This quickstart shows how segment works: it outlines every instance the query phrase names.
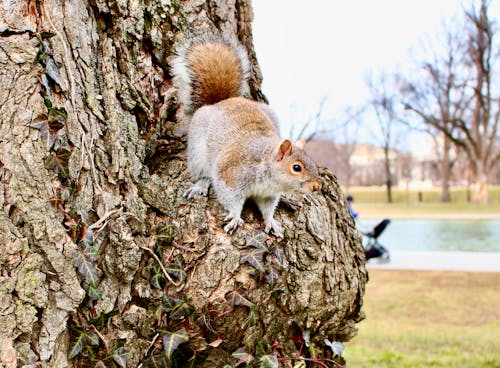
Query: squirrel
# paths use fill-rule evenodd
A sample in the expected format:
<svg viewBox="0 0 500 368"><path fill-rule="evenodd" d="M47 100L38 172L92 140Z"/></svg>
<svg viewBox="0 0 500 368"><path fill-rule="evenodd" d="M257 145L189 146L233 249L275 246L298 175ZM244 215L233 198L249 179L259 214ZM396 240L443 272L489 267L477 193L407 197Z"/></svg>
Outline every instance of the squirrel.
<svg viewBox="0 0 500 368"><path fill-rule="evenodd" d="M278 118L268 105L244 97L249 94L248 79L250 69L247 52L238 41L211 35L205 35L187 42L176 54L172 66L173 83L177 90L179 101L188 125L187 161L190 174L196 183L184 193L184 198L193 199L200 195L207 195L210 185L214 189L217 199L229 213L225 219L224 230L231 235L242 224L241 213L245 201L250 198L256 203L263 217L266 232L282 238L283 232L281 225L273 218L281 193L300 189L310 192L321 189L318 167L304 151L304 140L293 143L287 139L281 139L278 134Z"/></svg>

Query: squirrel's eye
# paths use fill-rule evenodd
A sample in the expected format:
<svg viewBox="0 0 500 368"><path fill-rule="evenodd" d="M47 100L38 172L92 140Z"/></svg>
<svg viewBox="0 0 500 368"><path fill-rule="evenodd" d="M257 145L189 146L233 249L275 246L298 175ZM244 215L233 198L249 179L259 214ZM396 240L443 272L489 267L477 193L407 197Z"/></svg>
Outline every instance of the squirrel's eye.
<svg viewBox="0 0 500 368"><path fill-rule="evenodd" d="M302 170L302 165L298 164L294 164L292 168L294 172L301 172Z"/></svg>

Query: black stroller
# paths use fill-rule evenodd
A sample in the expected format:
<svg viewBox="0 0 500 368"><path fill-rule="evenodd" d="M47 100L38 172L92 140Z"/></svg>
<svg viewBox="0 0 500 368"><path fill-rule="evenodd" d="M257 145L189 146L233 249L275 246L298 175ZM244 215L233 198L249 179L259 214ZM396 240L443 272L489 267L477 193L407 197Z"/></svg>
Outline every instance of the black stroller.
<svg viewBox="0 0 500 368"><path fill-rule="evenodd" d="M384 219L379 223L370 231L366 232L360 231L360 233L368 238L366 245L364 246L366 259L367 260L374 258L378 258L379 262L386 263L390 261L390 255L388 250L383 245L378 242L378 238L383 232L390 222L390 219Z"/></svg>

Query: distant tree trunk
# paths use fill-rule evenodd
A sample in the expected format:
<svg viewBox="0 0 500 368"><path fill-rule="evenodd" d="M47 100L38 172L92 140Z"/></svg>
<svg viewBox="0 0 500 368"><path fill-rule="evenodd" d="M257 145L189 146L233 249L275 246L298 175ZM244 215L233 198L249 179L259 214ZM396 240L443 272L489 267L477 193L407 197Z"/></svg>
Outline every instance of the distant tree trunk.
<svg viewBox="0 0 500 368"><path fill-rule="evenodd" d="M489 201L489 189L490 183L488 175L489 170L486 169L486 165L485 160L480 159L480 160L473 162L472 164L474 176L474 180L472 185L473 191L472 201L475 203L487 204Z"/></svg>
<svg viewBox="0 0 500 368"><path fill-rule="evenodd" d="M442 180L441 187L441 202L446 202L446 203L451 201L450 190L450 185L449 185L451 173L450 151L450 147L451 143L449 138L443 134L443 149L442 156L440 161L441 167L441 176Z"/></svg>
<svg viewBox="0 0 500 368"><path fill-rule="evenodd" d="M390 150L389 146L385 146L384 149L384 162L386 178L386 186L387 200L388 204L393 202L392 189L393 180L392 179L391 165L389 153L389 149Z"/></svg>
<svg viewBox="0 0 500 368"><path fill-rule="evenodd" d="M217 1L85 2L80 0L23 2L2 0L0 7L0 193L0 367L56 367L167 366L176 359L180 367L191 358L195 366L217 367L236 359L230 354L242 346L255 356L268 354L280 358L294 354L306 330L321 356L333 357L325 341L347 341L356 334L355 323L363 317L361 309L367 275L363 249L335 177L324 171L321 194L285 196L275 216L284 226L285 238L279 241L266 235L253 208L244 211L245 226L231 237L221 230L223 211L212 196L192 204L181 197L189 182L184 156L185 138L177 133L175 95L168 69L178 35L192 29L207 28L238 36L249 52L253 67L252 96L260 99L260 75L253 50L251 30L252 12L249 0Z"/></svg>

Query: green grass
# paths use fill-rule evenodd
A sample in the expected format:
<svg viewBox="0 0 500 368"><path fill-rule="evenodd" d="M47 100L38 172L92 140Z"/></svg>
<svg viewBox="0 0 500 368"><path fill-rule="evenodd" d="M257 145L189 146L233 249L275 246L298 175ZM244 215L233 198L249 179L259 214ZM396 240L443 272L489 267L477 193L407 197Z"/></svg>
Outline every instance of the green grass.
<svg viewBox="0 0 500 368"><path fill-rule="evenodd" d="M417 191L418 190L406 190L394 188L393 191L393 202L402 204L431 203L440 203L440 198L441 192L439 188L435 188ZM356 203L387 203L387 197L385 187L352 187L348 189L344 188L344 192L348 193L354 196ZM450 188L451 202L456 203L468 204L467 196L467 189L462 187L454 187ZM490 204L496 204L500 206L500 187L491 187L489 191L490 199ZM419 201L419 192L421 197Z"/></svg>
<svg viewBox="0 0 500 368"><path fill-rule="evenodd" d="M490 203L485 205L470 203L467 200L466 188L452 188L451 193L452 201L449 203L440 203L440 192L438 188L421 191L421 197L422 201L418 201L418 191L393 190L393 203L387 203L385 189L380 187L351 187L347 193L353 195L354 199L354 207L361 217L385 217L408 216L419 217L432 215L436 216L457 215L461 215L468 214L473 216L494 217L500 216L500 187L492 187L490 190Z"/></svg>
<svg viewBox="0 0 500 368"><path fill-rule="evenodd" d="M359 324L359 334L351 342L347 343L344 355L348 363L348 367L392 367L396 368L417 367L444 367L451 368L476 367L500 368L499 342L500 338L500 294L498 290L500 273L473 273L459 272L370 270L370 279L364 301L364 308L367 318Z"/></svg>

